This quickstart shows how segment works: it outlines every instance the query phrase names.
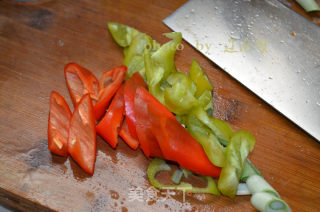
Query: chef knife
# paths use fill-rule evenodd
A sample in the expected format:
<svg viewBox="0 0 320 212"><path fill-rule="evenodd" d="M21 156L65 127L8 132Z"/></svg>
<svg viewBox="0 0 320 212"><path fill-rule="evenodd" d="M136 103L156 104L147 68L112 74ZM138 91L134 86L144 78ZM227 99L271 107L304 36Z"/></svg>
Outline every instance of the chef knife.
<svg viewBox="0 0 320 212"><path fill-rule="evenodd" d="M316 25L285 6L276 0L190 0L163 21L171 30L182 32L184 39L229 74L315 138L320 142L320 28Z"/></svg>

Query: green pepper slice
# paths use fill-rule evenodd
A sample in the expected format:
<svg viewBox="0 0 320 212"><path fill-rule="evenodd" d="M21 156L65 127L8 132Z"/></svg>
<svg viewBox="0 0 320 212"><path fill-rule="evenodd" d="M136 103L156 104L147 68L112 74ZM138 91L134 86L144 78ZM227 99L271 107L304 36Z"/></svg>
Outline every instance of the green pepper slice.
<svg viewBox="0 0 320 212"><path fill-rule="evenodd" d="M181 72L175 72L170 74L166 80L172 87L167 87L164 91L164 98L166 106L174 113L179 115L183 115L188 113L192 108L198 106L199 104L198 100L194 97L194 94L196 90L196 86L195 85L190 79L187 75Z"/></svg>
<svg viewBox="0 0 320 212"><path fill-rule="evenodd" d="M220 193L213 178L205 176L200 176L207 181L207 187L203 188L195 187L193 187L190 183L182 182L178 185L166 185L161 183L155 178L158 172L163 171L169 171L171 170L170 166L166 164L167 163L163 160L158 158L154 158L149 165L147 170L147 174L150 184L159 189L170 189L179 190L184 192L201 193L206 193L216 195L220 195Z"/></svg>
<svg viewBox="0 0 320 212"><path fill-rule="evenodd" d="M170 73L176 71L174 63L174 57L177 47L180 43L182 39L181 33L174 32L170 33L163 34L172 40L163 45L157 50L151 54L149 50L145 50L144 53L145 72L149 90L153 96L155 96L161 103L165 105L164 97L164 93L162 89L161 90L162 81L164 81Z"/></svg>
<svg viewBox="0 0 320 212"><path fill-rule="evenodd" d="M210 82L207 75L200 66L198 62L195 60L193 60L191 66L190 70L189 75L192 81L196 84L197 88L195 95L198 98L205 90L212 91L213 89L213 87Z"/></svg>
<svg viewBox="0 0 320 212"><path fill-rule="evenodd" d="M255 139L253 135L243 130L239 130L232 136L226 148L226 165L222 169L220 177L218 181L218 187L221 192L225 195L231 197L229 198L234 198L236 194L241 175L242 175L243 169L247 159L248 154L252 151L255 143Z"/></svg>
<svg viewBox="0 0 320 212"><path fill-rule="evenodd" d="M156 98L164 105L165 105L164 98L164 93L162 89L161 88L161 82L163 78L164 74L164 69L163 69L155 64L153 60L151 58L150 52L146 50L144 54L145 72L147 82L149 90L150 93Z"/></svg>
<svg viewBox="0 0 320 212"><path fill-rule="evenodd" d="M122 47L126 47L129 46L132 40L136 35L140 33L139 31L131 27L118 23L112 22L108 22L107 25L110 32L113 38L118 45Z"/></svg>
<svg viewBox="0 0 320 212"><path fill-rule="evenodd" d="M209 128L211 129L214 134L219 140L221 142L220 140L227 141L224 143L227 143L230 139L233 134L233 131L230 125L226 122L222 120L209 116L203 108L199 107L195 108L191 111L203 124L204 124Z"/></svg>
<svg viewBox="0 0 320 212"><path fill-rule="evenodd" d="M187 120L186 126L188 131L202 146L206 154L211 162L215 165L221 167L225 166L225 161L226 161L225 157L224 148L220 143L218 140L204 124L200 122L194 114L189 114Z"/></svg>
<svg viewBox="0 0 320 212"><path fill-rule="evenodd" d="M156 51L152 54L152 60L159 66L164 69L163 79L164 77L164 79L169 76L170 73L174 70L176 70L174 62L174 59L175 53L182 40L182 34L179 32L172 32L170 33L165 33L164 35L169 38L173 39L172 40L164 44Z"/></svg>

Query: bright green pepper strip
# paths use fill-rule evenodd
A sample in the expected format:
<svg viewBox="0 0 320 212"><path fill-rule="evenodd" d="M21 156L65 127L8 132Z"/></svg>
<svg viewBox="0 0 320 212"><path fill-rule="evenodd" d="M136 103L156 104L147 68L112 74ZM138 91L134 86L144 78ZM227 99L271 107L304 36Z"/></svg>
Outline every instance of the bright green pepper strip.
<svg viewBox="0 0 320 212"><path fill-rule="evenodd" d="M182 72L172 72L166 79L167 83L172 86L177 83L180 82L186 87L187 87L192 94L193 95L194 95L197 89L196 85L194 83L190 78L189 76Z"/></svg>
<svg viewBox="0 0 320 212"><path fill-rule="evenodd" d="M249 153L252 151L255 143L255 139L253 135L243 130L239 130L232 136L228 145L226 149L226 165L222 169L220 177L218 181L218 187L221 192L225 195L231 197L229 198L234 198L236 194L240 178Z"/></svg>
<svg viewBox="0 0 320 212"><path fill-rule="evenodd" d="M127 74L127 78L131 77L133 73L139 71L141 75L145 78L144 61L144 56L143 54L145 49L148 49L152 53L160 48L160 44L149 36L144 33L140 32L137 30L128 26L113 22L109 22L108 25L109 30L113 38L119 46L124 47L124 65L128 66Z"/></svg>
<svg viewBox="0 0 320 212"><path fill-rule="evenodd" d="M161 90L162 81L167 78L167 77L171 72L176 71L174 63L174 57L177 47L180 43L182 38L181 33L173 32L164 34L166 37L174 39L161 46L161 47L151 54L150 51L146 50L145 49L144 54L145 72L149 90L153 96L155 96L161 103L165 105L164 97L164 93L162 89Z"/></svg>
<svg viewBox="0 0 320 212"><path fill-rule="evenodd" d="M179 115L183 115L188 113L192 108L198 106L199 104L198 100L195 98L193 94L194 94L196 90L196 86L194 84L187 75L181 72L174 72L168 76L167 80L166 81L173 87L167 87L164 92L164 98L166 106L174 113Z"/></svg>
<svg viewBox="0 0 320 212"><path fill-rule="evenodd" d="M182 182L178 185L166 185L161 183L156 179L155 178L156 174L160 171L169 171L171 170L170 166L167 165L164 160L158 158L154 158L151 162L148 167L147 171L147 175L150 182L153 186L159 189L170 189L179 190L184 192L201 193L206 193L216 195L220 195L220 193L212 177L202 176L201 177L207 181L207 187L204 188L194 187L190 184L185 182Z"/></svg>
<svg viewBox="0 0 320 212"><path fill-rule="evenodd" d="M124 61L124 66L125 64L128 68L127 73L127 78L129 78L136 72L144 68L144 54L143 56L144 51L147 47L148 46L152 46L152 41L153 41L151 37L143 33L139 33L138 35L134 37L130 45L124 49L124 56L125 54Z"/></svg>
<svg viewBox="0 0 320 212"><path fill-rule="evenodd" d="M189 75L193 82L196 84L197 88L195 95L197 98L206 90L212 91L213 89L213 87L210 82L207 75L202 69L199 64L196 60L193 60L191 66L190 70Z"/></svg>
<svg viewBox="0 0 320 212"><path fill-rule="evenodd" d="M204 124L212 130L214 134L220 140L221 139L228 142L233 134L233 130L232 129L228 123L222 120L212 117L208 116L208 115L204 109L200 107L199 107L192 109L192 113L195 114L198 119Z"/></svg>
<svg viewBox="0 0 320 212"><path fill-rule="evenodd" d="M129 46L132 40L136 35L140 33L139 31L135 29L125 25L117 23L111 22L107 22L108 28L113 38L118 45L122 47L126 47Z"/></svg>
<svg viewBox="0 0 320 212"><path fill-rule="evenodd" d="M165 103L169 110L176 114L181 115L186 114L194 107L198 106L198 102L197 100L185 86L180 82L176 83L174 86L170 88L166 88L164 92L164 97Z"/></svg>
<svg viewBox="0 0 320 212"><path fill-rule="evenodd" d="M206 154L211 162L215 165L221 167L225 166L226 158L225 160L224 148L220 143L217 138L213 135L207 127L198 120L194 114L189 114L188 117L186 125L187 127L188 132L201 144Z"/></svg>
<svg viewBox="0 0 320 212"><path fill-rule="evenodd" d="M174 70L175 70L174 57L176 51L182 39L182 34L179 32L172 32L163 34L167 37L172 39L172 40L164 44L156 51L152 54L152 60L165 70L164 71L163 77L164 79L169 76L170 73Z"/></svg>
<svg viewBox="0 0 320 212"><path fill-rule="evenodd" d="M156 174L161 171L169 171L171 170L170 166L166 164L164 160L158 158L154 158L149 165L147 171L147 175L150 182L153 186L159 189L161 189L166 186L165 184L161 184L157 179L155 179Z"/></svg>
<svg viewBox="0 0 320 212"><path fill-rule="evenodd" d="M200 104L204 109L204 110L208 111L206 110L212 110L213 112L212 96L212 92L208 90L206 90L199 96L198 100Z"/></svg>
<svg viewBox="0 0 320 212"><path fill-rule="evenodd" d="M164 69L160 67L155 64L154 63L151 58L150 52L146 50L144 54L145 71L149 92L155 97L163 104L165 105L164 97L164 93L160 86L161 86L161 80L163 79Z"/></svg>

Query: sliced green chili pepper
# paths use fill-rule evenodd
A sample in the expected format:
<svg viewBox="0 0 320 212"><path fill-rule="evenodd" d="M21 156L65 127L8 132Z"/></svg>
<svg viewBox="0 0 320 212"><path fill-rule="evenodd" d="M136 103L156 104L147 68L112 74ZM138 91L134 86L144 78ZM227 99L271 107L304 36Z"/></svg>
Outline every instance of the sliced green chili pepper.
<svg viewBox="0 0 320 212"><path fill-rule="evenodd" d="M201 144L205 152L209 159L213 164L217 166L222 167L225 165L225 160L224 147L220 144L218 140L204 124L200 122L194 114L189 114L188 117L186 125L187 127L188 132Z"/></svg>
<svg viewBox="0 0 320 212"><path fill-rule="evenodd" d="M156 51L152 54L152 60L154 60L157 65L164 69L164 73L163 77L165 78L169 76L170 73L174 70L175 70L174 57L176 51L182 39L182 34L179 32L172 32L163 34L167 37L172 39L172 40L164 44Z"/></svg>
<svg viewBox="0 0 320 212"><path fill-rule="evenodd" d="M109 22L108 23L108 28L113 38L118 45L122 47L126 47L129 46L133 38L134 37L141 32L133 28L119 23Z"/></svg>
<svg viewBox="0 0 320 212"><path fill-rule="evenodd" d="M124 56L125 54L124 61L124 66L125 64L128 68L127 73L127 78L130 78L135 72L139 71L144 68L144 58L143 54L145 49L149 47L147 46L152 46L153 41L151 37L143 33L139 33L139 34L135 36L129 46L124 49Z"/></svg>
<svg viewBox="0 0 320 212"><path fill-rule="evenodd" d="M141 75L145 78L144 61L144 56L143 54L145 49L148 49L152 53L160 48L160 44L154 40L148 35L128 26L117 23L109 22L108 25L109 30L113 38L119 46L124 47L124 65L128 66L127 74L127 78L131 77L133 73L139 71Z"/></svg>
<svg viewBox="0 0 320 212"><path fill-rule="evenodd" d="M211 110L213 112L212 94L212 91L206 90L199 96L198 101L199 103L206 111ZM209 116L212 116L212 112L211 115Z"/></svg>
<svg viewBox="0 0 320 212"><path fill-rule="evenodd" d="M207 181L207 187L203 188L195 187L193 187L190 183L182 182L178 185L167 185L160 183L156 178L155 180L156 174L160 171L170 171L171 169L169 165L167 165L165 161L161 159L157 158L156 158L151 161L151 162L148 167L147 173L150 183L155 187L159 189L170 189L179 190L184 192L201 193L205 193L217 195L221 195L217 187L213 178L205 176L200 176Z"/></svg>
<svg viewBox="0 0 320 212"><path fill-rule="evenodd" d="M187 75L181 72L175 72L171 74L170 74L168 78L165 80L173 87L167 87L164 92L164 98L166 106L174 113L180 115L187 114L192 108L197 106L199 105L199 101L194 97L194 94L196 90L196 86L195 85Z"/></svg>
<svg viewBox="0 0 320 212"><path fill-rule="evenodd" d="M226 165L222 169L220 177L218 181L218 187L221 192L225 195L231 197L229 198L234 198L236 194L240 178L243 171L244 166L246 162L248 154L252 151L255 143L255 139L253 135L243 130L239 130L232 136L226 148Z"/></svg>
<svg viewBox="0 0 320 212"><path fill-rule="evenodd" d="M144 54L145 71L149 92L155 97L163 104L165 105L164 100L164 93L160 86L161 86L161 80L163 79L164 73L164 69L161 68L155 65L151 58L150 52L146 50Z"/></svg>
<svg viewBox="0 0 320 212"><path fill-rule="evenodd" d="M213 87L210 82L207 75L202 69L199 64L196 60L193 60L191 66L190 70L189 75L193 82L196 84L197 88L195 95L197 98L206 90L212 91L213 89Z"/></svg>
<svg viewBox="0 0 320 212"><path fill-rule="evenodd" d="M208 115L203 108L199 107L192 109L192 113L196 115L197 118L204 124L212 130L214 134L219 140L220 142L220 139L225 141L228 142L233 134L233 130L232 129L228 123L222 120L212 117L208 116Z"/></svg>

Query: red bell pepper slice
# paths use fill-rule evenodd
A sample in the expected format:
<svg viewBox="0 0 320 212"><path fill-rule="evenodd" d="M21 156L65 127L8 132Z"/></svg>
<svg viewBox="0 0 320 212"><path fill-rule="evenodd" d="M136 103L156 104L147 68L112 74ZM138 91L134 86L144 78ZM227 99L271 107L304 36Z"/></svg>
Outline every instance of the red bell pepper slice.
<svg viewBox="0 0 320 212"><path fill-rule="evenodd" d="M68 138L68 134L70 118L72 114L70 110L68 105L63 97L58 93L52 90L50 97L50 106L48 124L48 149L53 153L62 156L68 156L67 148Z"/></svg>
<svg viewBox="0 0 320 212"><path fill-rule="evenodd" d="M84 171L91 175L92 175L94 171L94 167L96 156L96 137L95 120L94 118L92 101L88 93L81 98L81 99L75 109L70 121L69 135L68 142L68 151L72 157L79 165Z"/></svg>
<svg viewBox="0 0 320 212"><path fill-rule="evenodd" d="M132 137L136 139L138 138L136 130L136 124L135 109L134 101L137 87L141 86L145 88L147 88L147 86L144 80L141 76L139 72L137 72L133 74L131 78L126 81L124 89L125 110L126 118L126 119L129 131Z"/></svg>
<svg viewBox="0 0 320 212"><path fill-rule="evenodd" d="M83 95L89 93L91 98L95 101L99 100L98 99L99 87L99 82L95 76L87 69L75 63L70 63L65 66L64 72L67 85L74 107L75 107L80 100Z"/></svg>
<svg viewBox="0 0 320 212"><path fill-rule="evenodd" d="M99 135L105 140L115 149L118 143L118 136L120 129L121 124L124 116L124 108L123 87L125 86L121 86L117 92L110 105L105 115L96 127L96 130Z"/></svg>
<svg viewBox="0 0 320 212"><path fill-rule="evenodd" d="M100 83L100 91L98 97L99 97L99 101L94 105L94 112L95 118L96 120L100 120L105 113L110 101L120 87L124 79L126 74L127 68L126 66L118 66L108 71L104 72L101 78Z"/></svg>
<svg viewBox="0 0 320 212"><path fill-rule="evenodd" d="M189 133L175 118L169 118L165 116L156 108L153 105L149 104L148 109L152 125L152 131L156 138L160 147L162 152L165 159L175 161L181 166L196 173L207 176L219 177L221 170L221 168L213 165L209 160L204 151L202 147Z"/></svg>
<svg viewBox="0 0 320 212"><path fill-rule="evenodd" d="M120 130L119 135L129 146L130 147L134 150L136 150L137 149L139 145L139 141L131 136L131 135L128 128L127 122L127 118L125 118L123 122Z"/></svg>
<svg viewBox="0 0 320 212"><path fill-rule="evenodd" d="M169 117L174 117L174 115L154 97L144 88L140 86L136 89L136 93L134 101L135 105L134 104L135 109L136 121L136 130L140 144L140 146L146 157L152 156L153 157L163 157L162 153L156 138L153 134L151 130L151 122L149 117L148 108L148 104L152 106L164 116Z"/></svg>

